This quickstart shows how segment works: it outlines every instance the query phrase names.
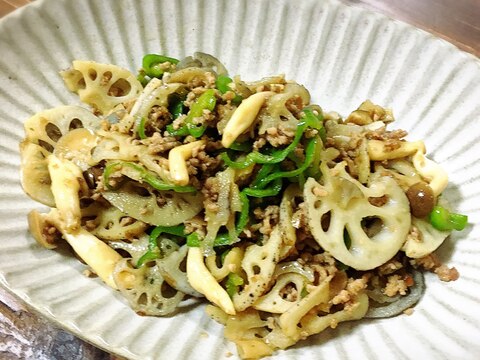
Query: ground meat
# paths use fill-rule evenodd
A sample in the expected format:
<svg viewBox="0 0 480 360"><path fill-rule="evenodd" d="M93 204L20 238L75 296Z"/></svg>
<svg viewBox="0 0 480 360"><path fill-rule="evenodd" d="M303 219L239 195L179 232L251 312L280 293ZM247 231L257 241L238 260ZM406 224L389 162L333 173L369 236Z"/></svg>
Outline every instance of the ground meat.
<svg viewBox="0 0 480 360"><path fill-rule="evenodd" d="M253 143L253 150L259 151L257 150L261 149L264 146L266 145L267 141L264 135L260 135L256 138L258 139Z"/></svg>
<svg viewBox="0 0 480 360"><path fill-rule="evenodd" d="M386 286L383 290L384 294L390 297L392 297L398 294L402 295L406 295L408 288L408 287L404 279L404 278L399 275L395 274L388 277Z"/></svg>
<svg viewBox="0 0 480 360"><path fill-rule="evenodd" d="M289 112L290 111L296 118L300 118L300 114L304 106L301 96L295 95L289 99L285 102L285 106Z"/></svg>
<svg viewBox="0 0 480 360"><path fill-rule="evenodd" d="M166 152L173 148L181 145L180 141L177 141L175 137L171 136L167 136L161 137L160 133L155 132L150 138L150 143L148 146L148 150L150 154L157 154Z"/></svg>
<svg viewBox="0 0 480 360"><path fill-rule="evenodd" d="M207 211L216 212L218 211L218 206L217 204L219 192L219 184L218 179L214 177L209 177L211 178L206 179L201 191L204 196L204 206Z"/></svg>
<svg viewBox="0 0 480 360"><path fill-rule="evenodd" d="M277 128L276 127L272 127L267 129L266 130L266 141L270 143L273 147L277 147L290 144L293 140L295 133L293 130L287 129L282 129L281 127Z"/></svg>
<svg viewBox="0 0 480 360"><path fill-rule="evenodd" d="M407 242L411 240L415 241L416 242L422 242L422 234L417 227L412 225L407 236L406 240Z"/></svg>
<svg viewBox="0 0 480 360"><path fill-rule="evenodd" d="M273 231L273 227L278 223L279 218L279 214L280 208L276 205L269 205L264 209L260 208L256 208L254 211L255 218L262 222L251 227L255 230L258 230L261 234L268 235Z"/></svg>
<svg viewBox="0 0 480 360"><path fill-rule="evenodd" d="M297 288L292 284L287 284L284 288L280 290L279 294L282 298L283 299L287 301L293 302L297 300L299 295L298 292Z"/></svg>
<svg viewBox="0 0 480 360"><path fill-rule="evenodd" d="M358 279L349 278L345 289L340 291L336 296L332 298L331 303L335 305L346 303L357 297L360 292L367 287L367 277L363 277Z"/></svg>
<svg viewBox="0 0 480 360"><path fill-rule="evenodd" d="M437 268L433 271L436 273L440 280L447 282L457 280L459 277L459 273L455 267L450 268L446 265L442 265Z"/></svg>
<svg viewBox="0 0 480 360"><path fill-rule="evenodd" d="M455 267L450 268L445 265L444 266L436 255L432 253L424 257L410 260L410 263L415 267L419 266L428 271L433 272L438 276L440 280L445 281L456 281L459 277L459 273Z"/></svg>
<svg viewBox="0 0 480 360"><path fill-rule="evenodd" d="M381 207L385 205L388 201L389 199L387 195L384 195L380 197L369 197L368 200L370 204L377 207Z"/></svg>
<svg viewBox="0 0 480 360"><path fill-rule="evenodd" d="M54 244L62 238L62 235L60 231L54 226L50 224L46 223L42 231L42 234L45 241L49 244Z"/></svg>
<svg viewBox="0 0 480 360"><path fill-rule="evenodd" d="M214 176L222 162L221 157L219 156L214 157L207 154L206 150L201 150L197 153L193 153L191 158L187 160L187 169L190 175L194 175L201 174L200 179L205 179Z"/></svg>
<svg viewBox="0 0 480 360"><path fill-rule="evenodd" d="M163 106L153 106L148 116L148 120L147 124L148 128L150 128L156 131L163 129L166 125L170 123L172 119L172 117L167 107Z"/></svg>
<svg viewBox="0 0 480 360"><path fill-rule="evenodd" d="M393 140L397 140L397 141L402 139L408 135L407 131L400 129L398 129L390 131L386 131L385 128L381 128L376 130L367 132L364 136L368 139L372 139L384 141Z"/></svg>
<svg viewBox="0 0 480 360"><path fill-rule="evenodd" d="M184 222L185 228L185 233L189 234L195 232L199 233L201 235L205 235L206 233L206 228L207 224L203 216L198 215Z"/></svg>
<svg viewBox="0 0 480 360"><path fill-rule="evenodd" d="M378 273L381 275L389 275L393 273L402 268L403 268L403 264L399 261L396 259L392 259L386 263L382 265L378 268Z"/></svg>

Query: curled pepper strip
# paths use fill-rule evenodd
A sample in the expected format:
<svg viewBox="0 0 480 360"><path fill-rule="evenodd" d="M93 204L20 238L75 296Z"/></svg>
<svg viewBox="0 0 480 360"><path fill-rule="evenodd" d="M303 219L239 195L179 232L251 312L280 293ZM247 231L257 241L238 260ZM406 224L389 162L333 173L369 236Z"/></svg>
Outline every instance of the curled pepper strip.
<svg viewBox="0 0 480 360"><path fill-rule="evenodd" d="M138 125L136 129L138 135L140 139L146 139L147 137L145 131L146 122L146 118L145 117L141 117L138 123Z"/></svg>
<svg viewBox="0 0 480 360"><path fill-rule="evenodd" d="M216 88L223 94L224 94L229 91L233 91L232 90L229 86L233 81L231 78L225 75L219 75L216 80ZM236 94L233 100L232 99L232 103L237 105L238 104L243 100L241 95Z"/></svg>
<svg viewBox="0 0 480 360"><path fill-rule="evenodd" d="M311 109L303 109L304 115L300 122L298 124L293 141L285 148L281 150L276 150L269 154L263 154L257 151L253 151L246 156L245 160L239 161L235 161L231 160L227 153L223 152L220 156L226 165L235 169L244 169L256 163L259 164L276 164L286 159L289 154L293 151L300 141L305 130L309 127L318 130L323 129L322 120L321 118L314 115Z"/></svg>
<svg viewBox="0 0 480 360"><path fill-rule="evenodd" d="M180 61L178 59L156 54L148 54L143 57L142 63L142 67L145 74L150 77L155 77L159 78L163 76L165 69L160 65L167 62L172 64L176 64Z"/></svg>
<svg viewBox="0 0 480 360"><path fill-rule="evenodd" d="M178 225L176 226L167 227L163 226L158 226L153 229L149 236L148 250L145 254L141 256L136 265L137 268L141 267L144 264L161 256L157 241L158 237L163 233L183 237L185 237L185 225Z"/></svg>
<svg viewBox="0 0 480 360"><path fill-rule="evenodd" d="M225 283L226 290L231 299L238 291L239 286L243 285L244 281L242 277L235 273L229 273L229 274Z"/></svg>
<svg viewBox="0 0 480 360"><path fill-rule="evenodd" d="M316 146L320 139L316 136L308 141L305 151L305 160L302 165L298 168L294 170L288 171L282 171L274 172L270 174L265 177L259 179L256 183L255 189L262 189L273 180L284 178L289 178L293 177L298 176L304 172L312 163L314 159Z"/></svg>
<svg viewBox="0 0 480 360"><path fill-rule="evenodd" d="M137 181L144 181L155 189L161 191L167 191L172 190L176 192L183 193L194 192L197 190L192 186L180 186L167 183L151 172L139 165L132 162L116 162L106 166L104 170L103 177L105 186L110 190L114 189L109 183L110 176L117 171L121 171L125 175ZM124 169L128 167L128 171Z"/></svg>
<svg viewBox="0 0 480 360"><path fill-rule="evenodd" d="M213 111L216 104L215 89L208 89L201 95L191 107L184 121L184 125L178 129L174 129L171 124L167 126L167 130L171 135L176 136L185 136L190 135L196 138L201 137L206 130L206 126L194 124L194 119L202 116L205 109L206 110Z"/></svg>
<svg viewBox="0 0 480 360"><path fill-rule="evenodd" d="M468 222L468 216L451 212L441 206L436 205L433 209L429 216L430 222L435 229L442 231L448 231L455 230L459 231L463 230L466 226Z"/></svg>

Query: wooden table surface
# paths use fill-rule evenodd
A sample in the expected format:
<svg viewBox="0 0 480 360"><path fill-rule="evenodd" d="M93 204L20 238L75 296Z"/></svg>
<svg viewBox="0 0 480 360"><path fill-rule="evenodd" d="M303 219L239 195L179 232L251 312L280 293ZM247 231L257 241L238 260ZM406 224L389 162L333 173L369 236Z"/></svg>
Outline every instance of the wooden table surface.
<svg viewBox="0 0 480 360"><path fill-rule="evenodd" d="M28 311L24 304L0 288L0 359L78 359L89 360L112 359L115 358L76 338L67 332L57 328L43 319ZM382 13L392 18L404 21L430 32L451 42L463 50L480 57L480 0L342 0L346 3ZM29 2L29 0L0 0L0 18Z"/></svg>

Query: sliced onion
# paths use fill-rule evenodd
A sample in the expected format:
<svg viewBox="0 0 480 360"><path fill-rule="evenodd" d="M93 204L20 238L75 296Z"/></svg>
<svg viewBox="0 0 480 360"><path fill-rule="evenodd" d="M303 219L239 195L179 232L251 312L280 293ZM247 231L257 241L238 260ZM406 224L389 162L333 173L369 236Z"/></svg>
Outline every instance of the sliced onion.
<svg viewBox="0 0 480 360"><path fill-rule="evenodd" d="M315 277L314 273L312 269L303 267L298 261L289 261L291 262L286 262L278 264L275 270L273 277L276 278L282 274L287 273L293 273L291 272L297 273L305 277L309 282L313 282Z"/></svg>
<svg viewBox="0 0 480 360"><path fill-rule="evenodd" d="M387 318L395 316L400 314L407 309L415 305L419 301L423 294L425 287L423 274L416 270L413 274L413 278L415 282L414 286L410 287L409 292L406 296L400 296L398 300L394 302L390 303L386 303L387 305L382 305L373 301L373 307L371 302L370 306L365 318Z"/></svg>

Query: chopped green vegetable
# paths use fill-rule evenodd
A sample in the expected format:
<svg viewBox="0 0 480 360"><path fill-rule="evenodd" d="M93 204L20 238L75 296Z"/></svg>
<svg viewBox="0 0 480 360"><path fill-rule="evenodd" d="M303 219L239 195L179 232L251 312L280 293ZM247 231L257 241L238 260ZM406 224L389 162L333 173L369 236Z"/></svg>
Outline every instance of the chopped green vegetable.
<svg viewBox="0 0 480 360"><path fill-rule="evenodd" d="M289 154L294 150L299 143L305 130L309 127L319 130L323 128L322 121L320 118L316 117L310 109L304 109L304 116L298 124L293 141L286 148L279 150L275 150L268 154L263 154L257 151L254 151L246 155L245 159L240 161L235 161L231 160L227 153L223 152L221 156L226 165L235 169L244 169L251 165L256 163L261 164L274 164L279 163L286 159Z"/></svg>
<svg viewBox="0 0 480 360"><path fill-rule="evenodd" d="M319 141L319 139L316 135L315 137L309 140L305 150L305 160L303 164L298 168L294 170L286 171L280 171L274 172L265 177L258 180L255 187L257 189L262 189L273 180L283 178L289 178L297 176L301 174L311 165L314 158L316 145Z"/></svg>
<svg viewBox="0 0 480 360"><path fill-rule="evenodd" d="M158 237L163 233L178 236L185 237L185 225L177 225L169 227L162 226L158 226L153 229L149 236L148 251L138 260L137 264L137 268L141 267L144 264L150 261L158 258L161 256L157 241Z"/></svg>
<svg viewBox="0 0 480 360"><path fill-rule="evenodd" d="M145 133L146 118L144 117L142 117L139 122L136 130L137 130L138 135L140 139L146 139L147 137Z"/></svg>
<svg viewBox="0 0 480 360"><path fill-rule="evenodd" d="M225 75L219 75L216 80L216 86L219 91L223 94L224 94L229 91L233 91L232 90L229 86L233 81L231 78ZM231 101L236 105L237 105L243 100L241 95L235 94L235 98Z"/></svg>
<svg viewBox="0 0 480 360"><path fill-rule="evenodd" d="M466 226L468 222L468 217L469 216L455 213L452 213L448 210L441 206L437 205L433 209L429 216L430 222L435 229L442 231L448 231L455 230L459 231L463 230Z"/></svg>
<svg viewBox="0 0 480 360"><path fill-rule="evenodd" d="M215 89L208 89L201 95L191 107L184 121L184 125L178 129L175 130L171 124L167 126L167 130L171 135L178 136L185 136L190 135L196 138L201 137L205 131L206 127L202 125L198 125L194 124L194 119L202 116L205 110L213 111L216 104Z"/></svg>
<svg viewBox="0 0 480 360"><path fill-rule="evenodd" d="M243 285L244 281L242 277L235 273L229 273L229 274L225 283L227 294L232 298L238 291L239 286Z"/></svg>
<svg viewBox="0 0 480 360"><path fill-rule="evenodd" d="M148 54L143 57L142 63L142 67L145 74L151 78L155 77L160 78L162 77L166 69L162 64L167 63L176 64L180 61L178 59L156 54Z"/></svg>
<svg viewBox="0 0 480 360"><path fill-rule="evenodd" d="M164 191L172 190L181 193L194 192L197 190L192 186L180 186L164 182L164 181L155 174L135 163L131 162L115 162L106 166L103 174L105 187L110 190L113 189L109 182L111 175L119 170L123 174L137 181L144 181L157 190Z"/></svg>

